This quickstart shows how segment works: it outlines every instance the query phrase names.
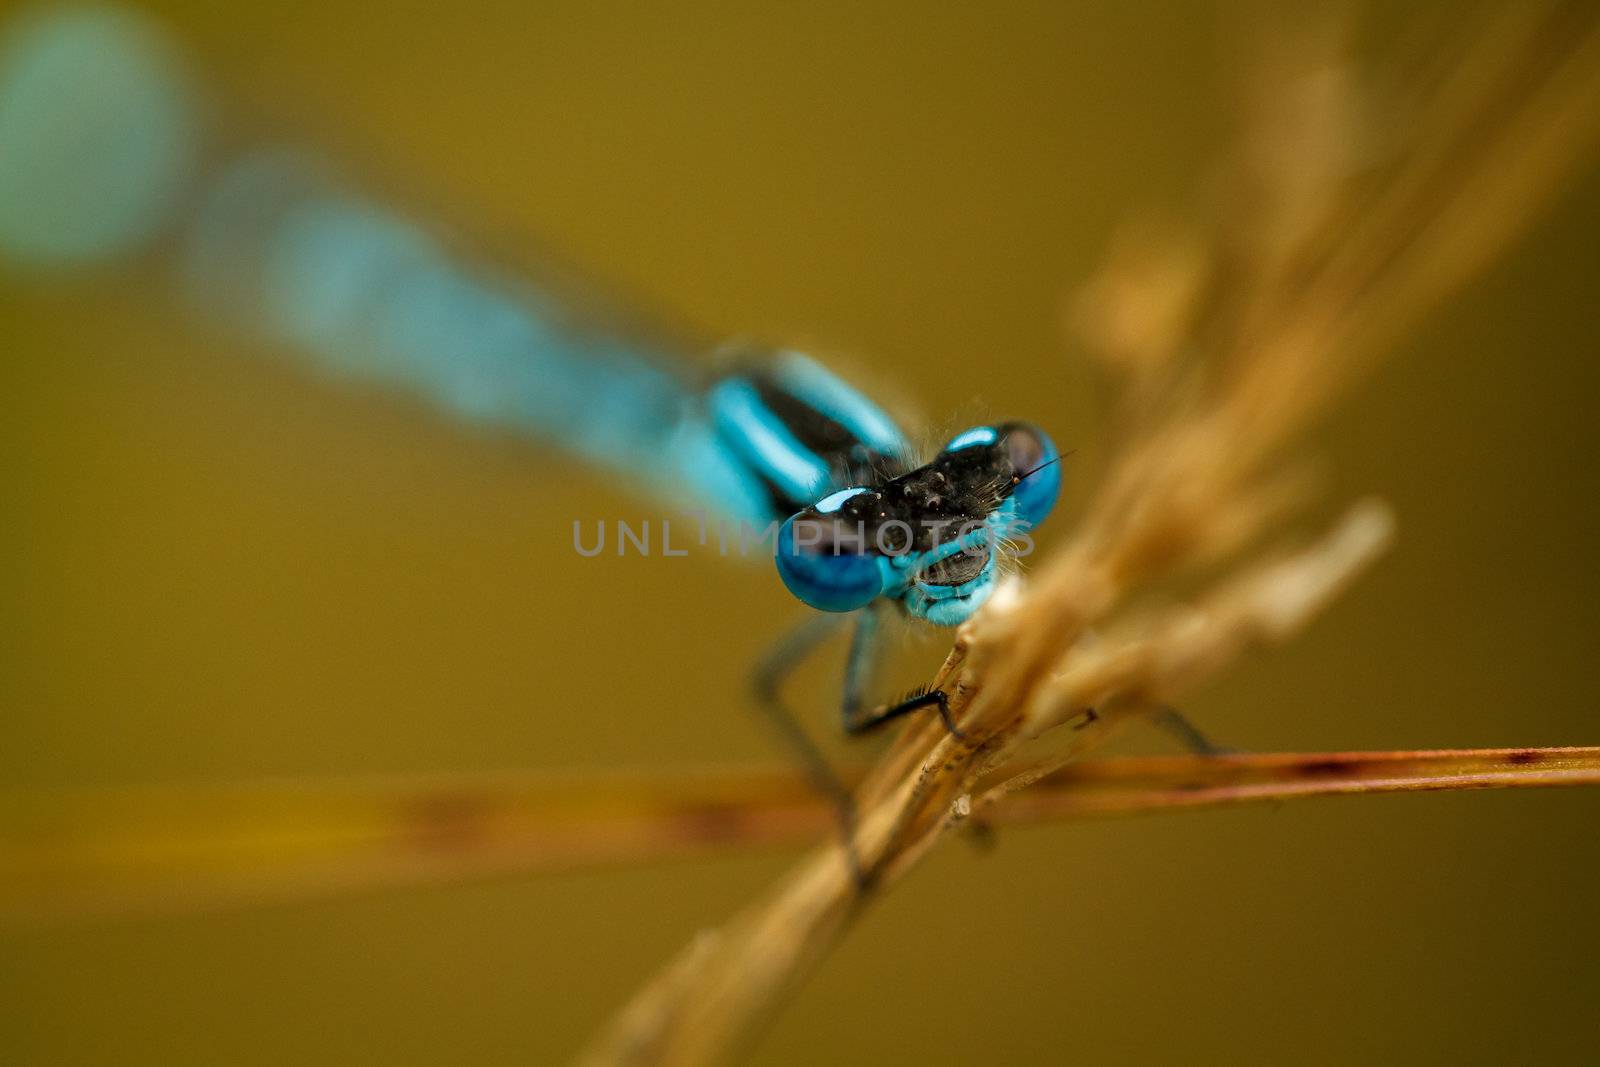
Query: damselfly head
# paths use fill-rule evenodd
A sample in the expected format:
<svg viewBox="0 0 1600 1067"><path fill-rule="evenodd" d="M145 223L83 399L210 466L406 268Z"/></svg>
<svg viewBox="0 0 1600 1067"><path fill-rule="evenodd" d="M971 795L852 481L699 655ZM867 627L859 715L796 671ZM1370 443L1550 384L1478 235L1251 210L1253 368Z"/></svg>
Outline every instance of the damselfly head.
<svg viewBox="0 0 1600 1067"><path fill-rule="evenodd" d="M826 611L852 611L882 596L898 600L909 615L943 626L963 622L987 599L997 577L997 557L1013 536L1037 525L1052 508L1060 490L1059 451L1041 430L1023 422L973 428L956 436L928 463L875 487L860 486L837 491L786 521L778 538L778 568L788 588L809 605Z"/></svg>

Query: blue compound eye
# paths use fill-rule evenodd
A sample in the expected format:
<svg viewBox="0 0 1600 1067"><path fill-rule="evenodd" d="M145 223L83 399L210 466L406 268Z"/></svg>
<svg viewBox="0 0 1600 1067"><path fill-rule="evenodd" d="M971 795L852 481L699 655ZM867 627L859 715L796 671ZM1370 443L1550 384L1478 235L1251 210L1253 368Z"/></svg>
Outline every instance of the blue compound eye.
<svg viewBox="0 0 1600 1067"><path fill-rule="evenodd" d="M883 581L877 557L864 552L864 540L853 525L813 510L793 516L782 525L777 538L776 563L782 580L794 595L814 609L832 612L849 612L864 606L881 594Z"/></svg>
<svg viewBox="0 0 1600 1067"><path fill-rule="evenodd" d="M999 444L1009 459L1015 481L1012 495L1019 516L1032 528L1040 524L1055 506L1061 487L1060 452L1048 436L1032 423L1005 423L996 428Z"/></svg>

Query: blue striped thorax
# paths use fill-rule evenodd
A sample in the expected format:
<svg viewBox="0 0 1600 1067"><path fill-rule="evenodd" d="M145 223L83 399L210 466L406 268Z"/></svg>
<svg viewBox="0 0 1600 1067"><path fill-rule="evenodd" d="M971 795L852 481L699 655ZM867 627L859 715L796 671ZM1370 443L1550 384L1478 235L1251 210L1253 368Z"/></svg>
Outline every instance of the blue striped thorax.
<svg viewBox="0 0 1600 1067"><path fill-rule="evenodd" d="M772 501L773 515L784 518L776 544L778 572L791 592L815 609L836 612L853 611L881 598L896 601L908 615L939 625L956 625L969 617L992 593L998 574L998 559L1011 539L1041 522L1054 505L1060 486L1057 448L1041 430L1023 422L976 427L956 436L928 463L911 469L906 439L879 409L817 364L795 353L721 379L710 392L712 417L724 447L736 453Z"/></svg>

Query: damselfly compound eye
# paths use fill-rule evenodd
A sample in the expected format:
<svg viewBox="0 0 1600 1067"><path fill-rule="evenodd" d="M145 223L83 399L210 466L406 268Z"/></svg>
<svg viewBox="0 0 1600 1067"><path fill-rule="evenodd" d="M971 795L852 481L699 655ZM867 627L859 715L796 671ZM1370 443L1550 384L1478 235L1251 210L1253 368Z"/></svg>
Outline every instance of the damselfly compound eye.
<svg viewBox="0 0 1600 1067"><path fill-rule="evenodd" d="M1014 422L996 427L1000 444L1009 459L1012 470L1011 496L1015 502L1018 515L1030 528L1039 525L1053 509L1061 490L1060 452L1048 436L1038 427L1028 423Z"/></svg>
<svg viewBox="0 0 1600 1067"><path fill-rule="evenodd" d="M778 571L787 588L798 598L813 608L831 612L849 612L864 606L882 593L883 580L877 557L870 553L870 533L859 524L814 512L801 513L788 519L781 528L777 539L776 560Z"/></svg>

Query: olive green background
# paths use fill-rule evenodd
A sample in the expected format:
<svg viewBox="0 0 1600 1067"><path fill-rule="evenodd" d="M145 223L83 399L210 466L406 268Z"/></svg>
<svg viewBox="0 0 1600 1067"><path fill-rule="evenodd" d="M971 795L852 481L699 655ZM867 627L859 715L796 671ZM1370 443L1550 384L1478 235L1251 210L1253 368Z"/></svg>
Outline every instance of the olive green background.
<svg viewBox="0 0 1600 1067"><path fill-rule="evenodd" d="M270 5L158 4L243 121L308 137L508 249L542 244L711 334L791 341L834 355L927 413L932 434L998 415L1034 418L1086 456L1069 474L1070 499L1087 491L1105 392L1060 325L1064 295L1094 267L1117 220L1150 204L1185 206L1230 131L1244 11L1183 4L374 4L299 1ZM0 775L10 785L115 784L495 768L653 768L770 761L775 752L742 703L748 665L802 612L766 569L709 559L578 559L570 520L657 514L557 457L432 419L419 404L350 392L197 335L138 278L115 270L86 280L0 282ZM1582 1062L1600 1001L1599 794L1561 791L1368 798L1005 832L991 855L950 846L872 913L776 1021L757 1062L1408 1063ZM1400 515L1396 551L1297 643L1248 662L1186 709L1220 739L1251 750L1593 743L1598 741L1595 298L1600 288L1600 181L1590 178L1343 409L1318 439L1342 495L1381 493ZM793 857L772 852L718 860L42 931L0 944L0 1060L28 1064L545 1063L567 1054L688 937L760 894ZM836 657L807 675L814 727L829 733ZM926 642L901 667L908 684L939 654ZM1368 47L1393 51L1394 21L1368 28ZM1042 541L1072 522L1070 500Z"/></svg>

